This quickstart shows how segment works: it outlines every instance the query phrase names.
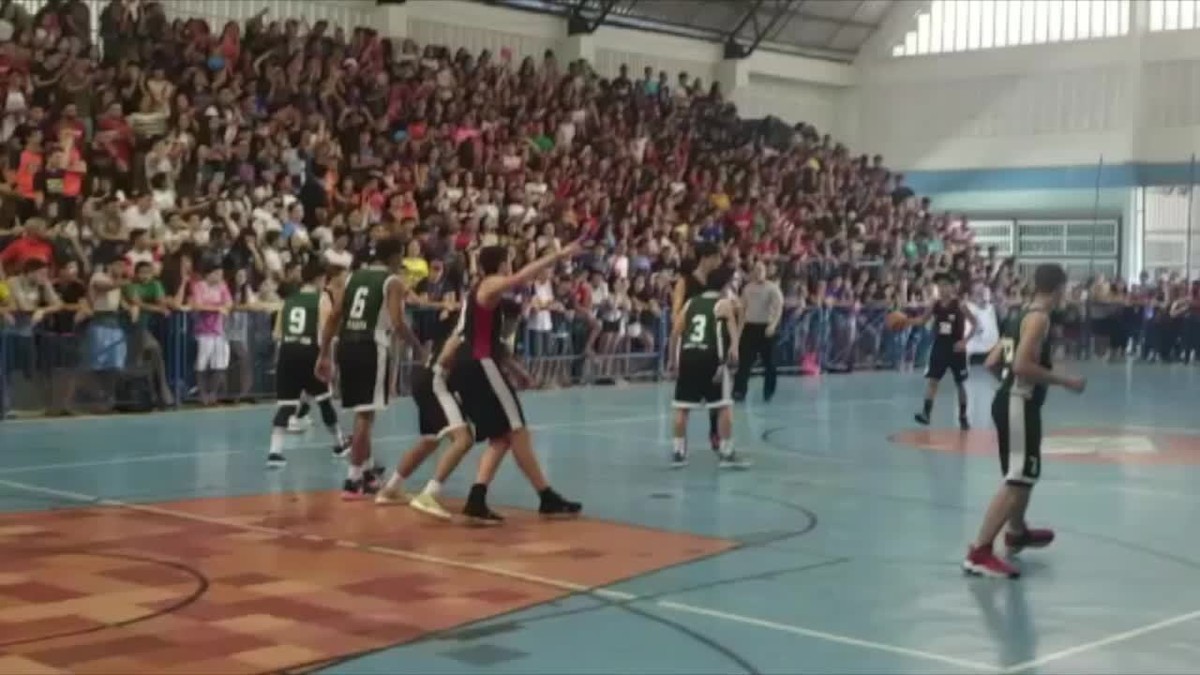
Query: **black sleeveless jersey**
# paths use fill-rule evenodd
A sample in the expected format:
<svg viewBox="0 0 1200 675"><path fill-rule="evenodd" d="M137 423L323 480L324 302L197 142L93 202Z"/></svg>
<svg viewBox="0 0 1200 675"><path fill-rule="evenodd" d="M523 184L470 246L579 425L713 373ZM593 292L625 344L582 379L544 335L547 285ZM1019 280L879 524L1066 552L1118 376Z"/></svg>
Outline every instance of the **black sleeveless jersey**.
<svg viewBox="0 0 1200 675"><path fill-rule="evenodd" d="M951 351L955 343L965 338L965 328L966 316L960 301L936 302L932 309L932 327L934 334L934 349L939 350Z"/></svg>
<svg viewBox="0 0 1200 675"><path fill-rule="evenodd" d="M466 296L459 322L454 332L460 335L462 340L458 355L460 359L473 360L489 359L502 355L501 304L491 308L484 307L478 301L479 284L470 289Z"/></svg>

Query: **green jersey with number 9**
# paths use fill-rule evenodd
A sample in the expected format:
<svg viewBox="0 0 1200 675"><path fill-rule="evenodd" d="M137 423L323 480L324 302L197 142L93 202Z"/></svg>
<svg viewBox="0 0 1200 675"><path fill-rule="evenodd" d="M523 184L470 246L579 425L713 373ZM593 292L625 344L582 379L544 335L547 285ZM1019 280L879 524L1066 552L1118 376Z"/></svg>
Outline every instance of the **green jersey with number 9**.
<svg viewBox="0 0 1200 675"><path fill-rule="evenodd" d="M285 301L280 313L281 329L281 340L283 344L317 345L318 336L319 311L321 291L313 289L302 289L288 297Z"/></svg>
<svg viewBox="0 0 1200 675"><path fill-rule="evenodd" d="M385 291L388 281L393 275L388 269L379 267L368 267L353 272L348 278L342 298L341 324L339 336L342 341L373 340L379 344L390 345L392 330L391 322L385 307Z"/></svg>
<svg viewBox="0 0 1200 675"><path fill-rule="evenodd" d="M687 301L684 310L681 346L681 354L691 354L708 353L723 361L726 355L726 350L729 340L725 319L717 316L716 309L722 298L720 293L708 291Z"/></svg>
<svg viewBox="0 0 1200 675"><path fill-rule="evenodd" d="M1045 309L1034 307L1024 307L1018 312L1011 314L1004 323L1001 329L1000 345L1002 353L1001 383L996 396L1016 395L1028 399L1037 405L1044 404L1048 387L1043 384L1029 386L1017 380L1013 368L1017 346L1022 338L1021 327L1025 318L1032 313L1040 312L1048 315ZM1038 361L1041 366L1048 369L1052 368L1052 359L1053 347L1051 337L1048 333L1042 343Z"/></svg>

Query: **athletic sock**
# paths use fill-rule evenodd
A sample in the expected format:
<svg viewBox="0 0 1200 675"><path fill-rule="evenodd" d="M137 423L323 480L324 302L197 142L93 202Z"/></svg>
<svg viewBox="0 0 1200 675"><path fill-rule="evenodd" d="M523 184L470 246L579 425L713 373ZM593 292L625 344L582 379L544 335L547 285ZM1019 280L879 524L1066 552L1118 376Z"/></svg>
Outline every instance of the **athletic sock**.
<svg viewBox="0 0 1200 675"><path fill-rule="evenodd" d="M441 482L431 478L427 483L423 491L423 494L428 496L435 497L440 493L441 486Z"/></svg>
<svg viewBox="0 0 1200 675"><path fill-rule="evenodd" d="M934 403L932 399L924 399L923 410L923 415L928 416L932 413Z"/></svg>
<svg viewBox="0 0 1200 675"><path fill-rule="evenodd" d="M673 452L678 455L682 455L686 454L686 439L683 437L677 437L673 439Z"/></svg>
<svg viewBox="0 0 1200 675"><path fill-rule="evenodd" d="M269 453L272 455L278 455L282 453L284 443L285 433L283 429L275 427L272 431L270 439Z"/></svg>
<svg viewBox="0 0 1200 675"><path fill-rule="evenodd" d="M723 457L727 457L733 454L733 445L731 439L723 439L720 441L719 454Z"/></svg>
<svg viewBox="0 0 1200 675"><path fill-rule="evenodd" d="M398 471L394 471L390 476L385 487L390 490L398 489L402 489L404 481L404 479Z"/></svg>
<svg viewBox="0 0 1200 675"><path fill-rule="evenodd" d="M358 466L351 464L348 468L348 478L351 480L357 481L362 479L364 474L364 466Z"/></svg>

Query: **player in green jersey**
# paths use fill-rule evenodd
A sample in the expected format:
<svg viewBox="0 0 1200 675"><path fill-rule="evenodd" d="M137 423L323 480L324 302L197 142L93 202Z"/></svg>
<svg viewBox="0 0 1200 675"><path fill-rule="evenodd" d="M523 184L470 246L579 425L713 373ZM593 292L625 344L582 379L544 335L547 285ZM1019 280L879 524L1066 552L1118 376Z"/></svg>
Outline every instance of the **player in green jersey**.
<svg viewBox="0 0 1200 675"><path fill-rule="evenodd" d="M378 241L374 262L350 274L344 287L334 300L333 308L322 327L317 372L322 381L330 382L333 369L331 349L334 337L338 337L337 362L342 407L355 413L350 462L343 497L347 499L358 499L378 492L378 475L372 468L371 434L376 413L386 408L394 388L395 352L393 342L398 338L412 346L415 360L424 361L423 347L405 321L404 308L407 290L400 274L405 246L399 239L390 238Z"/></svg>
<svg viewBox="0 0 1200 675"><path fill-rule="evenodd" d="M334 455L341 456L348 448L348 440L341 431L336 411L331 402L332 393L329 385L316 378L315 370L319 352L319 329L331 310L331 299L324 291L325 270L323 264L313 261L303 269L301 288L288 297L276 317L275 336L278 345L276 371L277 409L274 417L267 463L271 467L282 467L286 462L283 452L284 437L302 399L306 395L318 404L324 424L334 438Z"/></svg>
<svg viewBox="0 0 1200 675"><path fill-rule="evenodd" d="M690 409L718 410L718 444L716 451L722 468L744 468L749 465L732 449L732 385L728 365L736 365L741 331L736 302L725 294L733 275L732 270L723 267L708 272L705 292L688 299L673 326L670 345L671 370L678 368L673 405L674 410L672 465L680 468L687 463L686 429Z"/></svg>

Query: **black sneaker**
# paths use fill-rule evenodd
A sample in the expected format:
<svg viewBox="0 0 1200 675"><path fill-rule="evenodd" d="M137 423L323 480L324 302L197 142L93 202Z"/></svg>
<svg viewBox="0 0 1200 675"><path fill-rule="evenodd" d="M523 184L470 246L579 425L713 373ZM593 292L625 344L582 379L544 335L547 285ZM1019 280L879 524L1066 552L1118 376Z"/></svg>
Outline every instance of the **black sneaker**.
<svg viewBox="0 0 1200 675"><path fill-rule="evenodd" d="M923 412L921 412L914 415L914 420L918 423L927 427L930 423L930 419L928 415Z"/></svg>
<svg viewBox="0 0 1200 675"><path fill-rule="evenodd" d="M332 453L334 458L339 459L345 458L349 454L351 447L351 439L348 437L344 437L332 446Z"/></svg>
<svg viewBox="0 0 1200 675"><path fill-rule="evenodd" d="M965 417L960 417L959 420L960 430L965 431L969 431L971 428L968 419Z"/></svg>
<svg viewBox="0 0 1200 675"><path fill-rule="evenodd" d="M267 468L283 468L286 464L286 457L281 453L273 452L268 454L267 463Z"/></svg>
<svg viewBox="0 0 1200 675"><path fill-rule="evenodd" d="M583 508L581 503L567 500L552 489L548 488L541 493L540 498L539 514L544 517L551 518L564 518L577 516Z"/></svg>
<svg viewBox="0 0 1200 675"><path fill-rule="evenodd" d="M364 479L354 479L346 478L343 484L342 493L342 501L359 501L367 498L368 494Z"/></svg>
<svg viewBox="0 0 1200 675"><path fill-rule="evenodd" d="M679 469L688 465L688 458L686 452L672 452L670 466L674 469Z"/></svg>
<svg viewBox="0 0 1200 675"><path fill-rule="evenodd" d="M503 524L504 520L503 516L491 510L483 499L478 500L468 500L463 509L463 514L469 524L477 526L495 526Z"/></svg>

